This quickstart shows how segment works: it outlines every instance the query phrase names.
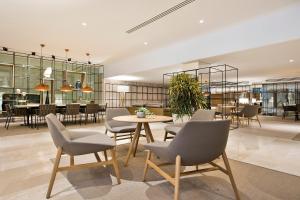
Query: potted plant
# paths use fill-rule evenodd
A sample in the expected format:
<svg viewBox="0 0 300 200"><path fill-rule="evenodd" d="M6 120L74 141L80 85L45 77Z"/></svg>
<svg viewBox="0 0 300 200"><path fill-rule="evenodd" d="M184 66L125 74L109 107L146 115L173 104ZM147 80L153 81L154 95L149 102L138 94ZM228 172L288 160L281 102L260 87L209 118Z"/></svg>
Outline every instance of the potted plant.
<svg viewBox="0 0 300 200"><path fill-rule="evenodd" d="M174 123L183 122L189 120L193 113L200 108L205 108L207 107L205 98L202 93L198 83L196 79L189 74L181 73L172 77L170 81L168 90L169 96L169 104L171 112L173 117Z"/></svg>
<svg viewBox="0 0 300 200"><path fill-rule="evenodd" d="M147 116L145 115L150 115L151 113L148 109L144 107L141 107L135 111L138 118L144 118Z"/></svg>

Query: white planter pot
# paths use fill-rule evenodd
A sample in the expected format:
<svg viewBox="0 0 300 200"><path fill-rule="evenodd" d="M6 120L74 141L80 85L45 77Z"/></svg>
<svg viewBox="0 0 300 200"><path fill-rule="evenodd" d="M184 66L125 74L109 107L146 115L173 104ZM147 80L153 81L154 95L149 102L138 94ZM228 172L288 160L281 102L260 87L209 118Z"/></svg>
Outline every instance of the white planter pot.
<svg viewBox="0 0 300 200"><path fill-rule="evenodd" d="M177 118L177 114L172 114L172 116L174 124L177 124L186 122L190 120L190 116L188 115L184 115L183 117L179 118Z"/></svg>
<svg viewBox="0 0 300 200"><path fill-rule="evenodd" d="M145 113L143 112L138 112L136 113L137 117L138 118L145 118Z"/></svg>

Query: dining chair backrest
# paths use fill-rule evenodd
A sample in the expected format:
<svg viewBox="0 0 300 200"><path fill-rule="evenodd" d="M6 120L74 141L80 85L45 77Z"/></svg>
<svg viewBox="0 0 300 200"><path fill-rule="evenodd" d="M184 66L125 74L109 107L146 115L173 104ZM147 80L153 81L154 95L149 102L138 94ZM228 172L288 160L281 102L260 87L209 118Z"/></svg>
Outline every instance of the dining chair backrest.
<svg viewBox="0 0 300 200"><path fill-rule="evenodd" d="M198 120L201 121L209 121L214 119L215 115L215 111L213 110L207 110L199 109L192 115L191 120L198 121Z"/></svg>
<svg viewBox="0 0 300 200"><path fill-rule="evenodd" d="M51 136L56 147L63 147L64 144L70 141L70 136L68 132L64 126L57 118L54 114L51 113L45 116L46 120Z"/></svg>
<svg viewBox="0 0 300 200"><path fill-rule="evenodd" d="M217 112L218 112L225 115L231 114L232 109L231 105L226 104L222 105L224 104L218 104L217 107Z"/></svg>
<svg viewBox="0 0 300 200"><path fill-rule="evenodd" d="M94 114L99 112L99 104L95 104L91 103L92 104L87 104L86 106L85 113L88 114Z"/></svg>
<svg viewBox="0 0 300 200"><path fill-rule="evenodd" d="M105 121L109 126L113 128L114 127L128 126L132 125L132 123L126 122L117 121L113 120L113 118L119 116L123 116L130 115L130 112L125 108L108 108L106 112L106 116Z"/></svg>
<svg viewBox="0 0 300 200"><path fill-rule="evenodd" d="M226 147L229 132L230 120L216 120L212 121L188 121L182 128L172 141L168 147L168 149L173 161L177 155L181 155L183 165L193 165L210 162L219 157L224 151Z"/></svg>
<svg viewBox="0 0 300 200"><path fill-rule="evenodd" d="M296 104L296 111L299 112L300 112L300 104Z"/></svg>
<svg viewBox="0 0 300 200"><path fill-rule="evenodd" d="M67 104L66 107L66 115L76 115L80 113L80 104Z"/></svg>
<svg viewBox="0 0 300 200"><path fill-rule="evenodd" d="M11 115L12 113L12 109L10 104L5 104L5 110L8 115Z"/></svg>
<svg viewBox="0 0 300 200"><path fill-rule="evenodd" d="M100 105L99 107L99 111L102 112L106 112L107 107L107 103L103 104L105 105Z"/></svg>
<svg viewBox="0 0 300 200"><path fill-rule="evenodd" d="M56 105L52 104L42 104L40 105L39 106L39 115L41 116L45 116L51 113L56 114Z"/></svg>
<svg viewBox="0 0 300 200"><path fill-rule="evenodd" d="M241 112L244 117L251 118L257 115L258 113L259 106L257 105L245 105Z"/></svg>

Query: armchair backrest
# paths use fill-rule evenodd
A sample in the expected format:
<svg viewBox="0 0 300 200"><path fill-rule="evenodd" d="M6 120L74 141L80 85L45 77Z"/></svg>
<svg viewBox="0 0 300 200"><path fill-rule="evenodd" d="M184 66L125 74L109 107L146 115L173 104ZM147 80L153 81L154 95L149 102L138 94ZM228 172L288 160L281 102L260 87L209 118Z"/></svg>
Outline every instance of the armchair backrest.
<svg viewBox="0 0 300 200"><path fill-rule="evenodd" d="M250 118L256 116L258 113L259 106L257 105L245 105L241 112L244 117L246 117Z"/></svg>
<svg viewBox="0 0 300 200"><path fill-rule="evenodd" d="M214 119L215 115L215 111L213 110L207 110L199 109L192 115L191 120L198 121L196 120L203 121L209 121Z"/></svg>
<svg viewBox="0 0 300 200"><path fill-rule="evenodd" d="M130 112L125 108L108 108L106 111L106 117L105 119L106 125L110 126L111 128L116 127L124 126L128 126L132 125L132 123L126 122L122 122L113 120L114 117L121 116L130 115Z"/></svg>
<svg viewBox="0 0 300 200"><path fill-rule="evenodd" d="M56 147L63 147L64 144L70 141L70 136L67 130L64 126L57 118L54 114L50 113L45 117L46 119L47 124L51 134L51 136Z"/></svg>
<svg viewBox="0 0 300 200"><path fill-rule="evenodd" d="M205 163L212 161L221 155L225 150L227 142L229 130L230 122L229 120L217 120L213 121L188 121L179 132L172 141L168 147L172 159L175 159L176 155L180 155L182 158L182 165L194 165L198 164Z"/></svg>

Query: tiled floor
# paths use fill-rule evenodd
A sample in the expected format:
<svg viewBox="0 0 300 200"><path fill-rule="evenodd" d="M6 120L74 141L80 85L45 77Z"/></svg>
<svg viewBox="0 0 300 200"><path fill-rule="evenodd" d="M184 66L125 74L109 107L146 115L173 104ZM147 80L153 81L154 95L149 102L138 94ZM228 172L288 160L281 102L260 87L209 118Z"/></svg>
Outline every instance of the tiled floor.
<svg viewBox="0 0 300 200"><path fill-rule="evenodd" d="M44 127L39 130L16 126L11 126L9 130L5 130L4 127L0 127L0 184L4 181L8 181L15 184L11 187L0 188L0 198L7 199L41 199L38 197L34 198L34 192L31 192L32 185L35 185L35 191L39 189L44 191L47 186L49 175L53 165L48 161L55 157L56 150L46 127ZM300 176L300 141L291 140L300 132L300 122L296 122L292 120L286 120L282 121L280 118L268 117L262 117L262 129L254 122L248 127L243 127L230 132L227 148L227 153L229 158L236 160L295 175ZM160 123L151 124L151 128L155 139L162 140L164 134L163 127L166 124ZM79 126L69 126L69 128L73 128L85 130L89 129L104 132L103 124L91 124ZM64 195L68 195L68 190L73 186L59 174L56 186L63 185L64 191ZM20 177L15 174L26 175L21 179L26 179L26 177L31 177L30 182L19 182ZM14 191L20 191L14 197L10 196ZM62 160L67 163L67 158ZM81 160L85 160L84 156Z"/></svg>

